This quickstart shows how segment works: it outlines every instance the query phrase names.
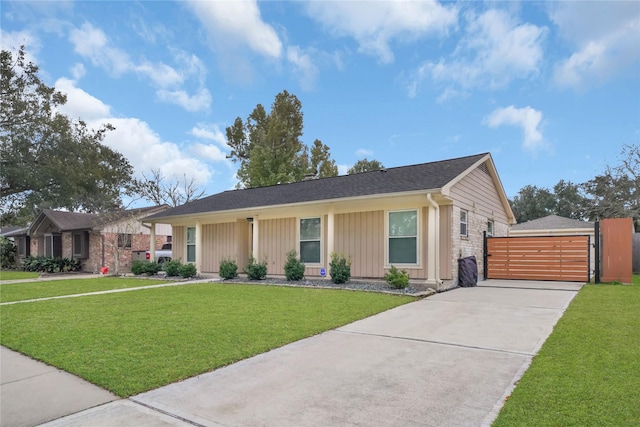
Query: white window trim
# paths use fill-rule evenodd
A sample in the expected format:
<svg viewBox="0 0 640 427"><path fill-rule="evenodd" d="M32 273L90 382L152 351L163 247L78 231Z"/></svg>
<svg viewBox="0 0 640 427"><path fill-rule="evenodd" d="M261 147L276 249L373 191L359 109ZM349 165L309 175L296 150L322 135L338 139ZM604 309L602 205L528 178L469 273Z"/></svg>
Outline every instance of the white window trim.
<svg viewBox="0 0 640 427"><path fill-rule="evenodd" d="M408 209L390 210L385 211L385 269L391 268L392 265L396 267L410 269L418 269L422 268L422 233L421 208L412 208ZM391 264L389 261L390 250L389 249L389 214L397 212L409 212L414 210L417 214L416 222L417 220L416 253L417 263L395 263Z"/></svg>
<svg viewBox="0 0 640 427"><path fill-rule="evenodd" d="M491 220L488 220L487 223L487 236L489 237L493 237L495 232L495 221ZM491 224L491 230L489 230L489 224Z"/></svg>
<svg viewBox="0 0 640 427"><path fill-rule="evenodd" d="M300 247L301 239L301 235L300 226L301 220L310 219L320 219L320 261L317 263L311 263L303 261L306 266L315 267L324 267L324 215L319 216L299 217L298 216L297 221L296 250L298 254L299 260L301 255ZM304 240L307 241L316 241L314 240Z"/></svg>
<svg viewBox="0 0 640 427"><path fill-rule="evenodd" d="M196 262L195 258L193 261L188 261L188 247L190 246L188 238L189 233L187 232L190 228L194 230L194 240L195 238L196 227L195 225L193 226L189 226L185 227L185 258L186 262L190 264L194 264ZM197 249L197 241L190 245ZM195 250L194 252L194 258L195 256Z"/></svg>
<svg viewBox="0 0 640 427"><path fill-rule="evenodd" d="M460 209L459 221L458 222L459 233L460 237L467 238L468 238L469 234L469 211L465 209ZM464 220L465 228L465 234L462 233L461 226L463 223L461 216L462 212L466 213L465 214L465 222Z"/></svg>

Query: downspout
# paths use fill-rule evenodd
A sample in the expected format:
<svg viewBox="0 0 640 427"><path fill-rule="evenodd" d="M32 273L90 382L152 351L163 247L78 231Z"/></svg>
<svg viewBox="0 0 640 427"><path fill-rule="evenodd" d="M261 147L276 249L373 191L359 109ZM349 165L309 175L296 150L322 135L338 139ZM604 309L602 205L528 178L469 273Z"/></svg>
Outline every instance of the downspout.
<svg viewBox="0 0 640 427"><path fill-rule="evenodd" d="M431 193L427 193L427 200L430 206L434 209L435 213L435 227L436 231L435 236L435 276L436 286L439 288L442 282L440 279L440 222L440 218L439 205L432 199Z"/></svg>

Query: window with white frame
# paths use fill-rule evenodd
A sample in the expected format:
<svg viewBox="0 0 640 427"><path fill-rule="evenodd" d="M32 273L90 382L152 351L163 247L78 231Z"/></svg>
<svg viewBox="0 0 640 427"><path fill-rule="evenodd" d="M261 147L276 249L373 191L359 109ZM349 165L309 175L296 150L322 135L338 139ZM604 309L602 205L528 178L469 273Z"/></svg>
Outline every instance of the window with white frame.
<svg viewBox="0 0 640 427"><path fill-rule="evenodd" d="M318 217L314 218L306 218L300 219L300 237L299 246L300 260L305 263L316 264L321 263L321 237L322 233L321 218Z"/></svg>
<svg viewBox="0 0 640 427"><path fill-rule="evenodd" d="M487 223L487 236L492 237L494 234L494 221L490 220Z"/></svg>
<svg viewBox="0 0 640 427"><path fill-rule="evenodd" d="M464 210L460 210L460 235L464 237L468 237L468 211Z"/></svg>
<svg viewBox="0 0 640 427"><path fill-rule="evenodd" d="M418 210L407 210L405 211L393 211L388 213L388 264L418 264Z"/></svg>
<svg viewBox="0 0 640 427"><path fill-rule="evenodd" d="M196 227L187 227L186 232L186 262L196 262Z"/></svg>

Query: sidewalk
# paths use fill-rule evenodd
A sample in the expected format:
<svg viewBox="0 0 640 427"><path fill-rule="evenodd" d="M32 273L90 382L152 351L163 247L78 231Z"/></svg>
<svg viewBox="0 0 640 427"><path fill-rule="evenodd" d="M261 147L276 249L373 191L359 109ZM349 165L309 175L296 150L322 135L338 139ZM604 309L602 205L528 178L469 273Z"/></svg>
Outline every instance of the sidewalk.
<svg viewBox="0 0 640 427"><path fill-rule="evenodd" d="M474 426L489 425L578 290L547 289L549 284L522 283L520 288L492 286L490 282L475 288L456 289L396 308L345 326L277 349L211 372L122 400L105 399L108 403L47 423L46 427L71 426L114 426L129 425L152 426L253 426L385 425Z"/></svg>
<svg viewBox="0 0 640 427"><path fill-rule="evenodd" d="M115 395L75 376L27 357L4 347L0 347L0 426L33 426L67 415L119 399Z"/></svg>

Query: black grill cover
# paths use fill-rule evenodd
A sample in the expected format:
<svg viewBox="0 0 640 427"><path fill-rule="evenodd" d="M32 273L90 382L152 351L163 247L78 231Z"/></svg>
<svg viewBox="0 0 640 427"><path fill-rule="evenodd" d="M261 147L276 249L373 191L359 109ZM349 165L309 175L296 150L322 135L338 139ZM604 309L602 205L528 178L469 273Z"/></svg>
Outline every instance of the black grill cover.
<svg viewBox="0 0 640 427"><path fill-rule="evenodd" d="M458 285L461 287L472 287L477 285L478 273L477 263L475 256L471 256L467 257L458 259L459 271L459 279Z"/></svg>

